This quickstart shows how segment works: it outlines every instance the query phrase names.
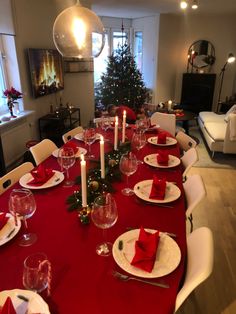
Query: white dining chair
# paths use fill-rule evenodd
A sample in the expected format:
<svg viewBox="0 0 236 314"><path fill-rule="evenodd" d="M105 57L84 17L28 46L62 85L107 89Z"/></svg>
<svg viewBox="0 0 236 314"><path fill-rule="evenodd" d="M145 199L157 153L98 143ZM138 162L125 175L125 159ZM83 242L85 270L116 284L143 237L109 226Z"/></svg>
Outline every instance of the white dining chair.
<svg viewBox="0 0 236 314"><path fill-rule="evenodd" d="M183 181L185 181L187 177L187 174L191 168L198 160L198 155L197 150L193 147L192 147L184 153L184 155L180 158L182 163L182 165L184 169L182 176L183 176Z"/></svg>
<svg viewBox="0 0 236 314"><path fill-rule="evenodd" d="M31 152L33 157L36 164L37 165L38 165L51 155L54 150L58 149L58 148L55 143L48 139L45 139L43 140L37 144L31 147L30 148L30 152Z"/></svg>
<svg viewBox="0 0 236 314"><path fill-rule="evenodd" d="M187 255L186 270L184 282L182 287L177 295L175 306L175 314L177 311L193 290L208 278L211 274L213 269L214 253L214 248L212 231L206 227L202 227L195 230L187 236Z"/></svg>
<svg viewBox="0 0 236 314"><path fill-rule="evenodd" d="M190 232L192 232L193 228L193 216L192 214L194 210L204 198L206 195L206 191L204 183L201 176L199 174L195 174L188 177L186 181L183 184L183 186L185 194L185 198L187 206L186 213L186 218L189 220L190 224Z"/></svg>
<svg viewBox="0 0 236 314"><path fill-rule="evenodd" d="M191 137L185 133L181 131L179 131L176 135L176 140L177 140L181 150L184 152L185 152L191 148L197 146L197 142Z"/></svg>
<svg viewBox="0 0 236 314"><path fill-rule="evenodd" d="M0 195L8 189L14 184L19 181L20 178L25 174L31 171L34 167L34 165L30 162L25 162L12 170L0 178Z"/></svg>
<svg viewBox="0 0 236 314"><path fill-rule="evenodd" d="M66 143L75 136L75 135L83 132L83 127L81 126L77 126L79 127L74 128L71 130L62 135L62 139L64 143Z"/></svg>
<svg viewBox="0 0 236 314"><path fill-rule="evenodd" d="M156 113L153 113L150 119L151 123L151 125L159 125L161 129L162 129L168 132L172 135L175 136L176 130L176 118L175 114L171 114L158 112L154 112Z"/></svg>

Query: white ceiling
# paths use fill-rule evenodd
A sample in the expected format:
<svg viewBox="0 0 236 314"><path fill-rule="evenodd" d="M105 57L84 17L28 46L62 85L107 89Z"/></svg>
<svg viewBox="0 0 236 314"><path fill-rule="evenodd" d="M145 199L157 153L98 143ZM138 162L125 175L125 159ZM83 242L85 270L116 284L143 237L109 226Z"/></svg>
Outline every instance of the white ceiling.
<svg viewBox="0 0 236 314"><path fill-rule="evenodd" d="M92 7L91 7L98 15L103 16L117 17L130 18L135 18L147 16L151 16L160 13L177 13L184 14L182 10L179 8L179 4L180 0L90 0ZM191 13L198 14L219 14L232 13L236 14L236 0L198 0L199 4L199 10L192 10L190 6L186 11L187 14ZM192 0L188 0L190 4Z"/></svg>

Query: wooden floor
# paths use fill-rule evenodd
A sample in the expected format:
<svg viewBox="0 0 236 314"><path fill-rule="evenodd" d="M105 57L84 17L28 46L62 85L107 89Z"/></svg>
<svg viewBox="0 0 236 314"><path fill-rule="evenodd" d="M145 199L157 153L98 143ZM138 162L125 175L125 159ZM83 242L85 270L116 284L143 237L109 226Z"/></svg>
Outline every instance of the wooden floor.
<svg viewBox="0 0 236 314"><path fill-rule="evenodd" d="M189 314L236 314L236 170L208 168L197 168L193 167L189 174L193 174L197 173L201 175L205 184L207 192L207 197L193 213L194 221L194 229L203 226L207 226L212 230L214 239L214 251L215 253L213 274L206 281L196 288L196 289L181 307L178 313Z"/></svg>

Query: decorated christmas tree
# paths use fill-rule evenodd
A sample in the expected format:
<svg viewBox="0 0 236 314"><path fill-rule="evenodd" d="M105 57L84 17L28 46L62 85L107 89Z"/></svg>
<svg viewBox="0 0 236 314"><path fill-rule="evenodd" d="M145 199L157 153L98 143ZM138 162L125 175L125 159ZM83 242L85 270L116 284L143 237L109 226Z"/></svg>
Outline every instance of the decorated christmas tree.
<svg viewBox="0 0 236 314"><path fill-rule="evenodd" d="M108 62L106 72L101 77L101 81L96 89L96 102L101 103L106 107L110 104L121 105L125 105L135 110L141 107L145 102L148 97L148 91L143 82L142 75L138 69L136 63L128 45L125 44L119 47L112 55L108 57Z"/></svg>

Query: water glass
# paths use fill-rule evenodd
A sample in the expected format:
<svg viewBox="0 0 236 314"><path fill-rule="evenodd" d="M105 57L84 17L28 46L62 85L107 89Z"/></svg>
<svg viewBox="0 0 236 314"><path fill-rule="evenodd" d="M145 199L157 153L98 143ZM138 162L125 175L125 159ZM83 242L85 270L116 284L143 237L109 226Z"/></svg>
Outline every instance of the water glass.
<svg viewBox="0 0 236 314"><path fill-rule="evenodd" d="M48 261L47 256L43 253L36 253L29 256L24 260L23 273L23 283L24 287L28 290L31 290L35 292L41 292L45 289L47 288L48 284L49 272Z"/></svg>
<svg viewBox="0 0 236 314"><path fill-rule="evenodd" d="M61 166L63 168L66 170L66 179L64 183L64 186L71 186L75 183L69 179L69 168L70 168L74 165L75 161L75 154L73 149L69 147L64 147L59 150L58 157L58 162Z"/></svg>
<svg viewBox="0 0 236 314"><path fill-rule="evenodd" d="M126 174L127 182L127 187L122 190L122 194L128 196L133 195L134 193L133 189L129 188L128 184L128 180L129 176L133 174L137 171L138 163L136 156L131 152L128 153L123 155L122 154L119 165L120 170L125 176Z"/></svg>

